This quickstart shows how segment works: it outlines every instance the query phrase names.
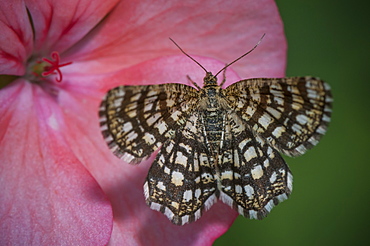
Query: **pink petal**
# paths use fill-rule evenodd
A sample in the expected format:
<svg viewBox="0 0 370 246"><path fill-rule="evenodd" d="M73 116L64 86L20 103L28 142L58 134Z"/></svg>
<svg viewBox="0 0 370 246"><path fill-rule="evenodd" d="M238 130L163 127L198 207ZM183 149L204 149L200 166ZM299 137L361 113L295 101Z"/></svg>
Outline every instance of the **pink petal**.
<svg viewBox="0 0 370 246"><path fill-rule="evenodd" d="M100 22L113 7L117 4L118 0L103 0L99 1L81 0L78 1L74 0L26 0L26 4L31 16L33 22L35 33L35 53L41 53L42 56L48 54L53 51L58 51L61 53L77 42L90 31L96 24Z"/></svg>
<svg viewBox="0 0 370 246"><path fill-rule="evenodd" d="M0 1L0 74L15 75L23 75L25 71L24 63L30 54L33 43L32 36L32 29L25 6L21 1Z"/></svg>
<svg viewBox="0 0 370 246"><path fill-rule="evenodd" d="M0 185L3 189L0 194L0 236L2 243L16 245L102 245L107 243L110 237L112 224L112 212L111 207L100 187L76 158L65 141L64 135L66 129L62 112L53 99L38 86L19 80L17 82L0 91L0 158Z"/></svg>
<svg viewBox="0 0 370 246"><path fill-rule="evenodd" d="M232 67L243 77L266 76L284 76L286 45L282 23L275 3L271 0L255 1L251 0L243 1L234 1L212 0L187 2L181 1L169 1L159 4L148 0L146 1L121 1L101 26L88 35L85 39L66 54L68 59L76 61L86 61L80 66L72 66L67 68L78 72L86 71L94 74L113 71L139 63L143 61L166 55L181 54L177 47L169 41L168 37L172 38L186 51L190 54L214 58L224 63L229 63L253 47L265 32L266 36L259 47Z"/></svg>
<svg viewBox="0 0 370 246"><path fill-rule="evenodd" d="M221 203L215 205L196 222L182 227L172 225L163 214L149 209L145 204L142 186L152 159L135 167L124 163L113 156L108 149L100 133L97 115L100 100L106 90L120 84L150 84L176 82L189 83L186 79L187 74L200 85L205 72L182 54L167 38L171 36L187 51L210 71L218 71L224 64L233 60L254 46L265 32L266 37L255 51L228 69L226 75L228 84L239 81L239 74L242 78L259 77L279 77L284 75L286 44L281 21L274 2L268 0L260 2L245 1L228 3L204 1L195 4L171 1L161 6L152 5L148 2L122 2L99 28L95 29L88 37L63 55L74 62L73 66L66 67L65 82L62 86L68 93L60 92L59 103L67 114L67 120L75 123L68 125L68 142L75 154L92 174L109 197L114 210L115 218L111 244L116 245L129 244L170 244L182 242L193 245L210 245L213 240L226 231L236 216L236 212Z"/></svg>

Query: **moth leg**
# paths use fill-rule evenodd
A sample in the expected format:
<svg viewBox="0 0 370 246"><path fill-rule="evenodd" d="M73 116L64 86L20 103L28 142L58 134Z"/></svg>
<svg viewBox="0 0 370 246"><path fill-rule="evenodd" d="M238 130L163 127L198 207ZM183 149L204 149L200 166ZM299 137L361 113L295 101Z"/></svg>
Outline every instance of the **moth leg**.
<svg viewBox="0 0 370 246"><path fill-rule="evenodd" d="M226 67L223 72L222 75L223 73L223 78L221 83L220 86L221 88L223 86L226 81L226 70L228 65L226 62L225 67Z"/></svg>
<svg viewBox="0 0 370 246"><path fill-rule="evenodd" d="M191 79L189 75L187 75L187 78L189 81L190 82L199 90L201 90L201 88Z"/></svg>

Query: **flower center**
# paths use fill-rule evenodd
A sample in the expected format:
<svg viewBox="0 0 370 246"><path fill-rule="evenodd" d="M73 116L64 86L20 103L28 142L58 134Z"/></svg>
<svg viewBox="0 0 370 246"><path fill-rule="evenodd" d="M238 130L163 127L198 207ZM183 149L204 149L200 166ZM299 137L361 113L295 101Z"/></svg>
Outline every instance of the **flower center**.
<svg viewBox="0 0 370 246"><path fill-rule="evenodd" d="M66 63L60 64L60 58L58 52L53 52L51 55L52 60L46 58L42 58L42 61L37 61L33 67L32 68L32 74L36 76L37 77L41 77L39 76L45 77L52 74L57 74L56 80L57 82L61 82L63 78L62 72L61 72L60 68L68 65L72 64L72 62L68 62Z"/></svg>

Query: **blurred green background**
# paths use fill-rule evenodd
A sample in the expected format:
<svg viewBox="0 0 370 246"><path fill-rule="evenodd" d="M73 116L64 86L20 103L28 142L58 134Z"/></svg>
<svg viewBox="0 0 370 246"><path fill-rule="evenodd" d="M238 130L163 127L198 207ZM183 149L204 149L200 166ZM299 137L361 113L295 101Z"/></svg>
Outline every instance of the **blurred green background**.
<svg viewBox="0 0 370 246"><path fill-rule="evenodd" d="M318 145L303 156L296 158L285 158L294 175L293 192L289 199L273 209L269 216L261 221L249 220L239 216L228 232L215 241L215 246L230 245L370 245L370 162L369 158L370 150L369 138L370 134L370 82L369 78L370 72L370 26L369 1L279 0L277 4L284 23L288 44L288 59L287 76L313 75L322 78L331 85L334 98L334 107L331 124L327 133Z"/></svg>

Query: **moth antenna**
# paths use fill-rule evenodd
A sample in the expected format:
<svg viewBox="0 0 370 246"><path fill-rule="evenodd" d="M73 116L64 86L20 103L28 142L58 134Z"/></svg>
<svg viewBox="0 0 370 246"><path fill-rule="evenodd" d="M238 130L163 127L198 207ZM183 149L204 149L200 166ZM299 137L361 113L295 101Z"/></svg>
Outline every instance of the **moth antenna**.
<svg viewBox="0 0 370 246"><path fill-rule="evenodd" d="M257 47L261 42L265 35L264 33L256 45L250 50L241 56L230 63L228 64L215 74L214 77L218 76L217 75L228 67L244 57L250 53L255 49L257 48Z"/></svg>
<svg viewBox="0 0 370 246"><path fill-rule="evenodd" d="M202 66L202 65L189 55L183 50L182 49L173 39L169 38L177 47L178 49L179 47L180 51L192 60L197 64L207 73L209 72Z"/></svg>

